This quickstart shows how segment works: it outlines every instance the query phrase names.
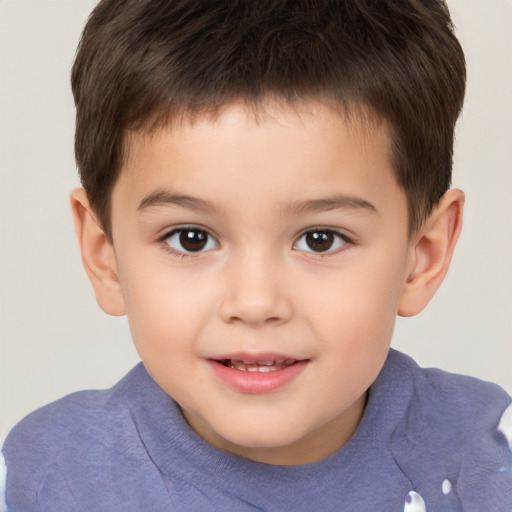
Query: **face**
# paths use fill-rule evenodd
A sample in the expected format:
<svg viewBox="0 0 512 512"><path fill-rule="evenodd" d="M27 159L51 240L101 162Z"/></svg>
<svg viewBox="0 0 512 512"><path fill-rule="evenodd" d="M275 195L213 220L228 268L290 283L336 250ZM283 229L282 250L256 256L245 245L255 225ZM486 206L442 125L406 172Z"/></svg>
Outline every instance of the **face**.
<svg viewBox="0 0 512 512"><path fill-rule="evenodd" d="M366 393L383 365L389 347L401 292L406 281L409 253L406 199L394 178L390 161L390 141L386 127L347 119L320 104L312 103L297 110L270 104L257 116L242 105L231 105L216 119L204 118L167 128L149 136L133 135L128 156L112 195L113 245L116 267L134 342L146 369L160 386L180 404L185 419L198 434L216 447L258 461L280 464L308 463L329 456L346 443L357 427L363 413Z"/></svg>

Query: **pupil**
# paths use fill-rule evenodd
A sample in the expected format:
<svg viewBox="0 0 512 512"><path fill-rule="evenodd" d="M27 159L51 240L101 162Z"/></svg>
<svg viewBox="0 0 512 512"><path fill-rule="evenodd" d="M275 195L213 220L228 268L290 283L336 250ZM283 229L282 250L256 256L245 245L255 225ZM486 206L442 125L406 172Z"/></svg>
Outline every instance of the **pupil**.
<svg viewBox="0 0 512 512"><path fill-rule="evenodd" d="M310 249L316 252L324 252L330 249L334 241L334 237L333 233L329 232L309 232L306 236L306 243Z"/></svg>
<svg viewBox="0 0 512 512"><path fill-rule="evenodd" d="M180 243L185 250L192 252L196 252L201 250L206 246L208 234L203 231L197 230L185 230L180 233Z"/></svg>

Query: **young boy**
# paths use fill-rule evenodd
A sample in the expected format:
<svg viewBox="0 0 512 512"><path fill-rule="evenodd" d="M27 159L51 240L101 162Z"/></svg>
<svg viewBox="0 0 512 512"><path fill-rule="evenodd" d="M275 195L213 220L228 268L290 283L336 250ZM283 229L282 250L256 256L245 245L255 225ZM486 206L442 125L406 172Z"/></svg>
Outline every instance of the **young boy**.
<svg viewBox="0 0 512 512"><path fill-rule="evenodd" d="M141 363L111 390L78 392L31 414L10 432L3 449L7 474L4 499L8 511L205 511L511 511L512 507L512 410L509 396L496 385L417 366L409 357L389 349L396 315L413 316L426 306L446 274L462 224L463 193L450 187L453 129L463 102L465 79L464 56L453 32L446 6L438 0L359 2L317 0L295 1L102 0L86 25L73 70L72 83L77 109L76 156L84 188L72 192L71 202L84 265L102 309L112 315L127 315Z"/></svg>

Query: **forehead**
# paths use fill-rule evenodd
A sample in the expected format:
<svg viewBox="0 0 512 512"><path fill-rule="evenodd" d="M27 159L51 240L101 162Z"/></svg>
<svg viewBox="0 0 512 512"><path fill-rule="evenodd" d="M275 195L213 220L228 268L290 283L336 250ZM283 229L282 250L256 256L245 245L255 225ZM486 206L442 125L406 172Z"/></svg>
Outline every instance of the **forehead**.
<svg viewBox="0 0 512 512"><path fill-rule="evenodd" d="M128 159L132 149L149 144L164 133L193 132L201 133L207 127L223 127L236 126L245 130L268 130L274 125L301 126L309 125L314 128L322 125L327 129L341 126L362 144L369 142L373 145L375 138L388 139L391 133L390 126L385 119L361 102L342 102L328 98L307 97L288 102L285 98L268 96L263 99L255 102L243 99L209 107L174 112L170 117L150 119L143 125L142 129L128 130L125 139L125 154ZM389 146L389 139L384 142Z"/></svg>
<svg viewBox="0 0 512 512"><path fill-rule="evenodd" d="M283 102L269 102L257 107L239 103L230 104L214 114L185 116L150 133L138 132L129 134L125 162L118 182L114 188L113 200L121 193L135 203L153 192L167 188L178 193L200 192L213 201L230 203L241 197L246 204L252 199L279 199L283 202L320 197L337 193L352 195L369 194L375 196L391 187L397 187L391 163L389 130L386 123L379 120L363 109L344 109L332 108L327 104L313 101L291 106Z"/></svg>
<svg viewBox="0 0 512 512"><path fill-rule="evenodd" d="M391 163L391 133L388 123L368 108L360 104L341 103L311 99L291 104L280 98L268 99L257 104L244 101L236 101L210 110L186 112L174 116L165 123L155 125L149 124L147 130L129 131L126 135L124 164L122 170L134 168L130 164L144 153L145 157L161 148L162 139L172 135L174 139L183 138L189 139L195 133L195 138L200 139L202 135L208 140L208 132L221 139L227 140L230 134L243 137L245 133L250 139L254 133L268 132L269 136L281 128L287 129L291 136L296 138L300 131L306 137L315 132L323 131L335 137L340 135L344 138L350 138L352 143L356 143L357 150L371 152L387 157Z"/></svg>

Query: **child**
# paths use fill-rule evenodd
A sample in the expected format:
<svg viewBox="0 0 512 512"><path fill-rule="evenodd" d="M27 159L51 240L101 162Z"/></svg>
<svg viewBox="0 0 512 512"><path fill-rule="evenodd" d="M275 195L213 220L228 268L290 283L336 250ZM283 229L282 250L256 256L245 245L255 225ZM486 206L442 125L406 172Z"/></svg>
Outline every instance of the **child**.
<svg viewBox="0 0 512 512"><path fill-rule="evenodd" d="M6 501L8 510L133 510L418 511L510 511L512 506L511 399L498 386L417 366L410 358L389 349L396 314L413 316L424 308L444 278L461 228L463 193L449 189L454 126L463 102L465 75L463 53L452 32L447 8L439 1L408 2L248 1L233 2L102 0L87 23L71 77L77 108L76 155L84 188L73 192L71 201L84 264L101 307L109 314L128 316L133 339L143 362L110 390L79 392L33 413L12 430L3 448L7 468Z"/></svg>

